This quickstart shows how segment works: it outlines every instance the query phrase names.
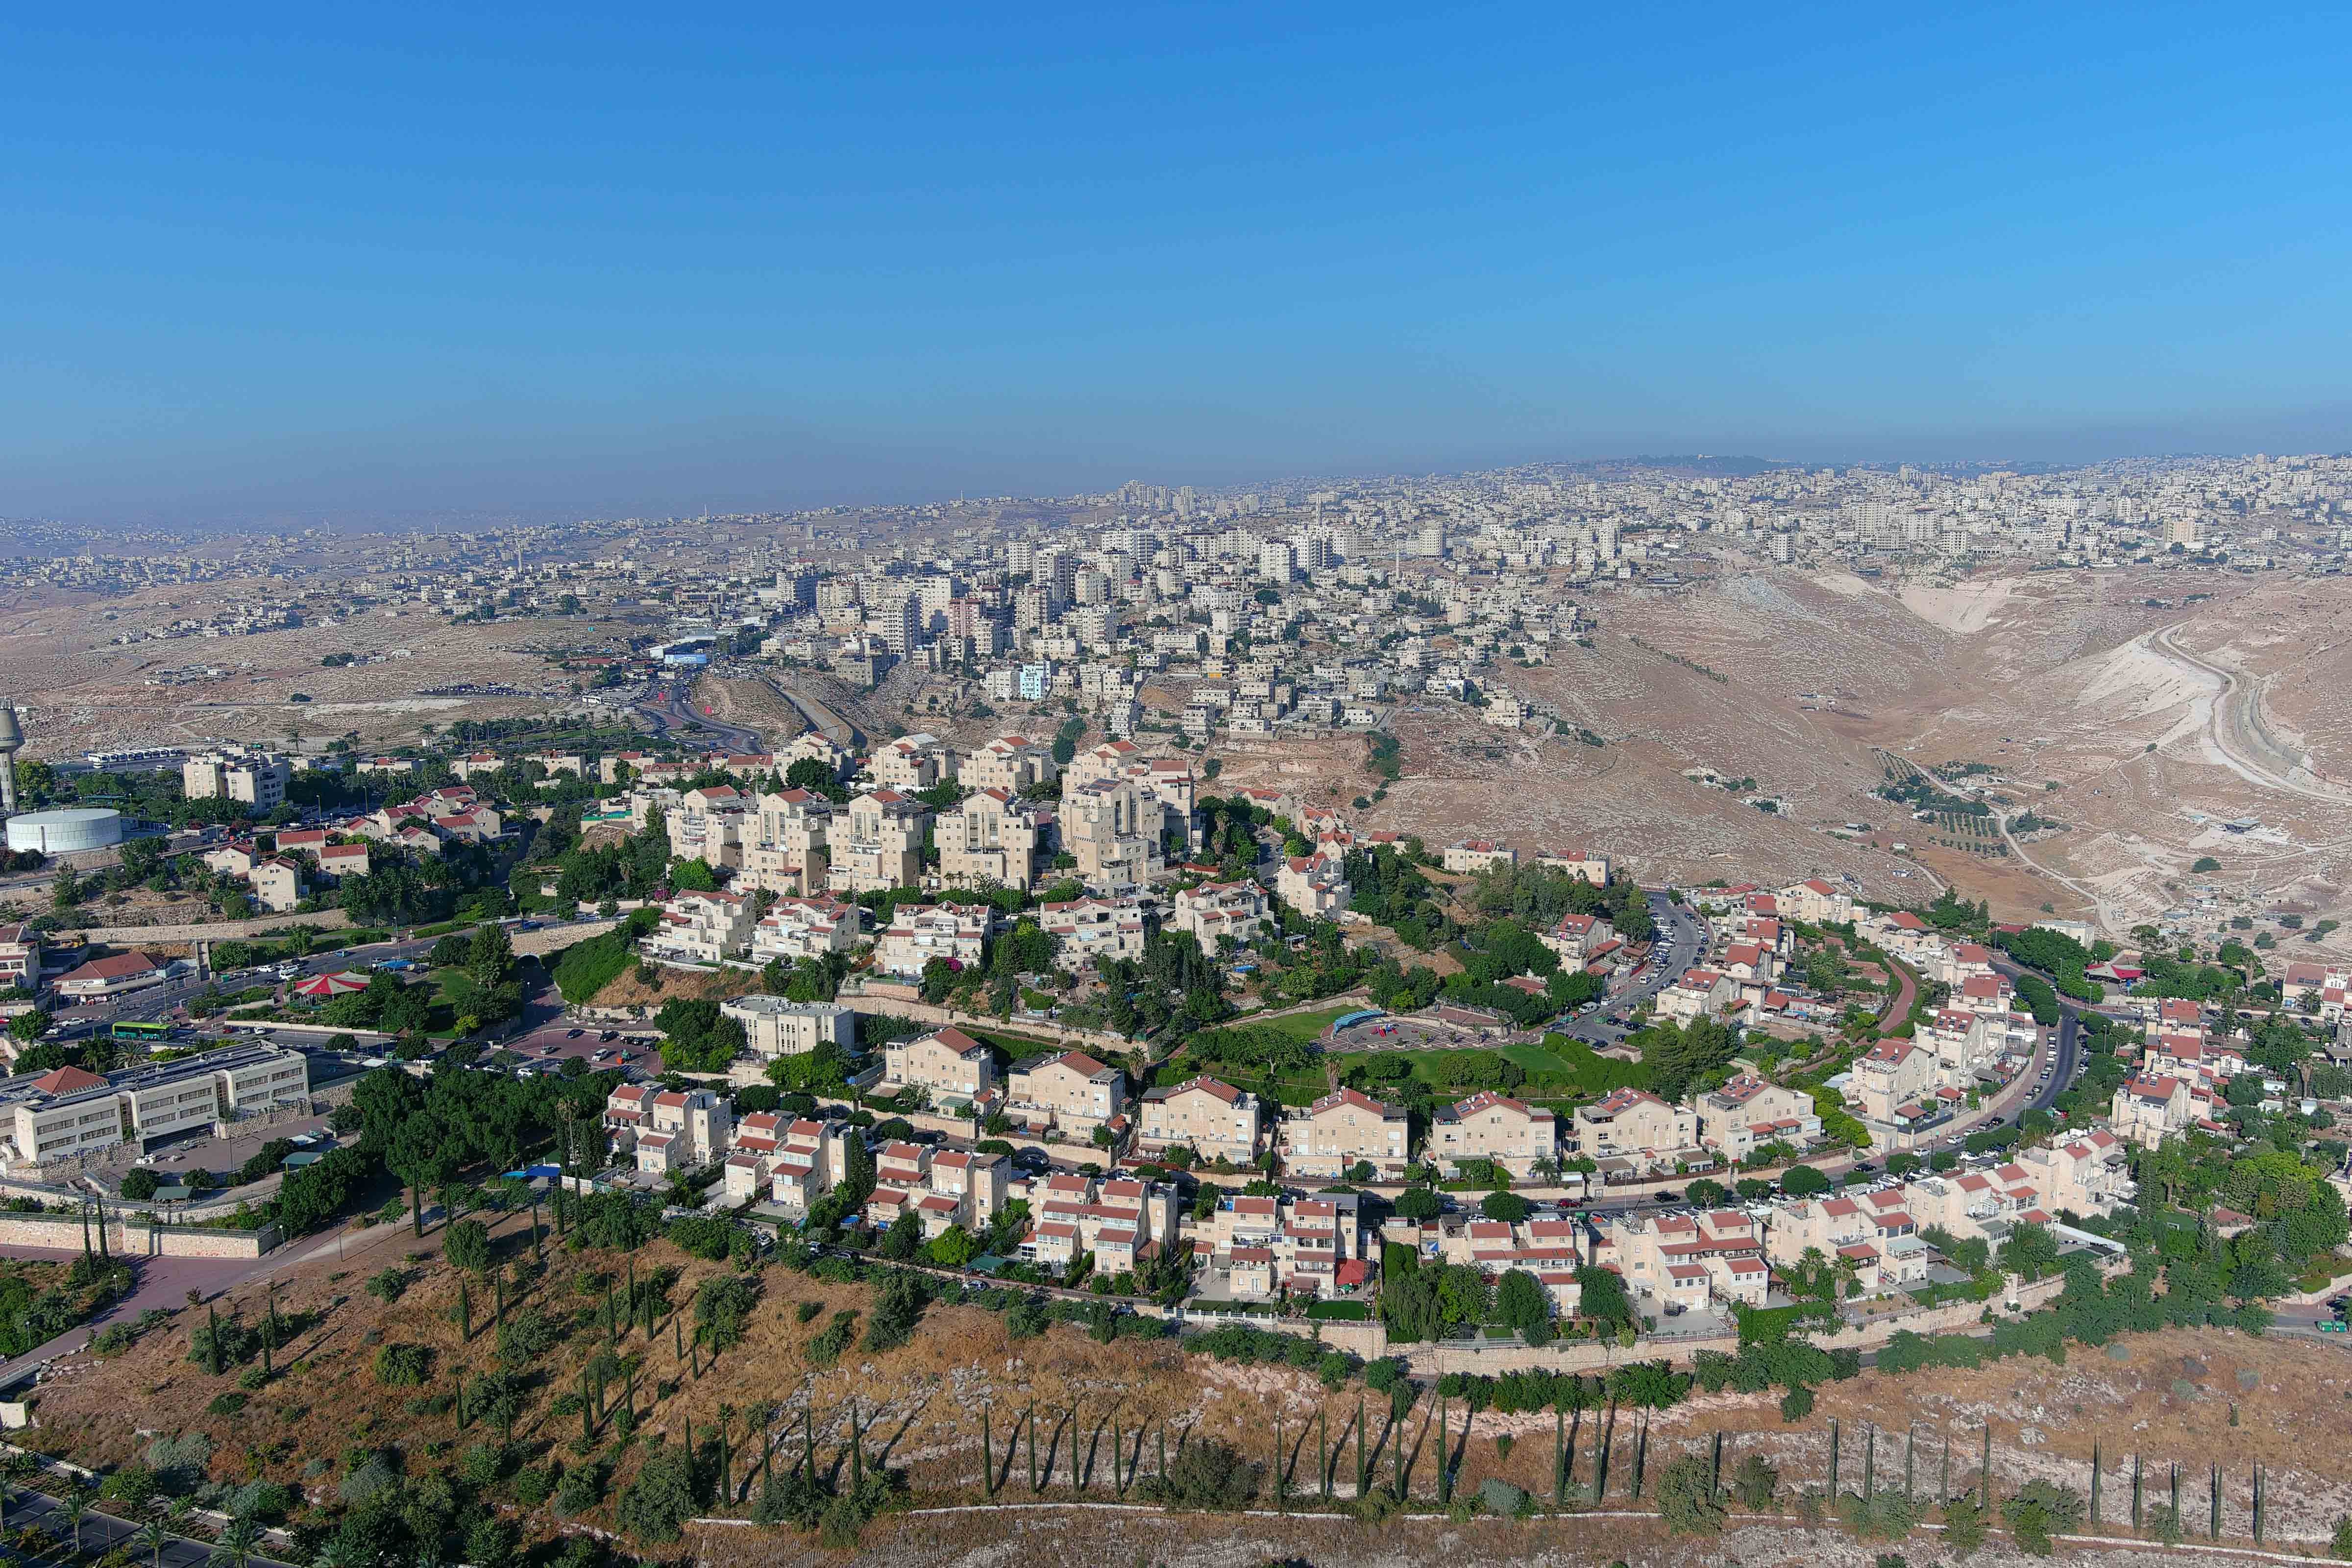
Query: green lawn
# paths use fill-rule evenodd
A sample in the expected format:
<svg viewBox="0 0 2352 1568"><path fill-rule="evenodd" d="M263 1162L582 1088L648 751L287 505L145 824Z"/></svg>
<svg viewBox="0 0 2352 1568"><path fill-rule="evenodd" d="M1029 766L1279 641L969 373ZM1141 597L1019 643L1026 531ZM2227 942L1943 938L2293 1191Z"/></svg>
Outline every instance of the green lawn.
<svg viewBox="0 0 2352 1568"><path fill-rule="evenodd" d="M1549 1035L1544 1044L1501 1047L1465 1047L1389 1052L1350 1052L1338 1058L1336 1065L1342 1077L1360 1063L1377 1071L1382 1063L1409 1062L1412 1074L1439 1095L1462 1096L1489 1088L1524 1098L1551 1100L1575 1096L1596 1096L1621 1086L1643 1086L1650 1075L1646 1066L1601 1057L1589 1046L1559 1035ZM1505 1060L1526 1075L1522 1083L1507 1084L1490 1069Z"/></svg>
<svg viewBox="0 0 2352 1568"><path fill-rule="evenodd" d="M1246 1016L1231 1020L1223 1026L1237 1029L1263 1029L1302 1041L1312 1042L1320 1038L1334 1021L1349 1013L1364 1010L1360 1003L1346 1005L1297 1013L1278 1017Z"/></svg>

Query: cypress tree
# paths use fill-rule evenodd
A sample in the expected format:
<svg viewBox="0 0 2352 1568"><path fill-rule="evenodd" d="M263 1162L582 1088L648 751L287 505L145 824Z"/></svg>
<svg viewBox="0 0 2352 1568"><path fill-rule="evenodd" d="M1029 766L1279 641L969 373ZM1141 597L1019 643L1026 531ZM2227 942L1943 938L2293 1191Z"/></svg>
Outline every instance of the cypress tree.
<svg viewBox="0 0 2352 1568"><path fill-rule="evenodd" d="M1391 1449L1394 1494L1397 1500L1402 1504L1408 1497L1408 1482L1403 1449L1403 1431L1400 1422L1392 1414L1387 1429L1392 1437Z"/></svg>
<svg viewBox="0 0 2352 1568"><path fill-rule="evenodd" d="M2265 1514L2265 1488L2263 1472L2260 1463L2255 1463L2252 1473L2252 1525L2253 1539L2257 1546L2262 1544L2264 1534Z"/></svg>
<svg viewBox="0 0 2352 1568"><path fill-rule="evenodd" d="M1839 1494L1842 1427L1838 1418L1832 1417L1830 1423L1829 1494L1833 1504Z"/></svg>
<svg viewBox="0 0 2352 1568"><path fill-rule="evenodd" d="M2176 1521L2180 1520L2180 1489L2179 1468L2177 1461L2170 1464L2170 1505Z"/></svg>
<svg viewBox="0 0 2352 1568"><path fill-rule="evenodd" d="M584 1441L593 1441L595 1412L591 1403L589 1390L589 1375L584 1367L580 1373L581 1411L583 1422L583 1436Z"/></svg>
<svg viewBox="0 0 2352 1568"><path fill-rule="evenodd" d="M2100 1523L2102 1495L2102 1453L2100 1442L2095 1437L2089 1492L2089 1522L2095 1528Z"/></svg>
<svg viewBox="0 0 2352 1568"><path fill-rule="evenodd" d="M614 1348L616 1342L616 1315L611 1278L607 1275L604 1281L604 1312L607 1345L608 1349Z"/></svg>
<svg viewBox="0 0 2352 1568"><path fill-rule="evenodd" d="M1950 1434L1948 1427L1945 1434L1939 1476L1938 1504L1950 1500L1950 1467L1951 1447Z"/></svg>
<svg viewBox="0 0 2352 1568"><path fill-rule="evenodd" d="M413 1235L417 1237L421 1237L423 1234L421 1208L421 1189L412 1182L409 1189L411 1200Z"/></svg>
<svg viewBox="0 0 2352 1568"><path fill-rule="evenodd" d="M543 1264L544 1260L543 1241L540 1220L540 1203L535 1194L531 1204L531 1231L535 1259Z"/></svg>
<svg viewBox="0 0 2352 1568"><path fill-rule="evenodd" d="M2143 1510L2143 1471L2141 1457L2136 1453L2133 1458L2131 1504L2131 1525L2136 1531L2142 1527Z"/></svg>
<svg viewBox="0 0 2352 1568"><path fill-rule="evenodd" d="M1983 1429L1979 1487L1981 1506L1989 1512L1993 1508L1995 1492L1990 1459L1990 1435L1989 1420Z"/></svg>
<svg viewBox="0 0 2352 1568"><path fill-rule="evenodd" d="M459 1275L461 1315L461 1334L463 1342L470 1342L471 1334L470 1319L470 1297L467 1278L462 1271Z"/></svg>
<svg viewBox="0 0 2352 1568"><path fill-rule="evenodd" d="M1555 1402L1554 1504L1556 1508L1564 1506L1566 1496L1567 1469L1565 1449L1565 1414Z"/></svg>
<svg viewBox="0 0 2352 1568"><path fill-rule="evenodd" d="M1319 1407L1318 1415L1318 1495L1327 1500L1331 1495L1331 1476L1330 1457L1328 1437L1328 1407Z"/></svg>
<svg viewBox="0 0 2352 1568"><path fill-rule="evenodd" d="M1163 1480L1167 1473L1166 1434L1164 1418L1159 1432L1156 1477Z"/></svg>
<svg viewBox="0 0 2352 1568"><path fill-rule="evenodd" d="M984 1495L992 1500L995 1490L995 1471L991 1425L991 1407L984 1404L982 1413L983 1460L983 1478Z"/></svg>
<svg viewBox="0 0 2352 1568"><path fill-rule="evenodd" d="M1451 1469L1447 1432L1447 1403L1441 1396L1437 1418L1439 1441L1437 1452L1438 1476L1438 1498L1441 1505L1451 1505Z"/></svg>
<svg viewBox="0 0 2352 1568"><path fill-rule="evenodd" d="M1904 1493L1907 1501L1913 1499L1915 1495L1916 1426L1906 1431L1904 1467Z"/></svg>
<svg viewBox="0 0 2352 1568"><path fill-rule="evenodd" d="M2209 1477L2209 1500L2210 1509L2209 1539L2215 1541L2220 1539L2221 1520L2221 1468L2216 1463L2210 1466Z"/></svg>
<svg viewBox="0 0 2352 1568"><path fill-rule="evenodd" d="M1863 1497L1866 1502L1874 1496L1874 1466L1875 1429L1874 1425L1866 1425L1865 1436L1865 1462L1863 1484Z"/></svg>
<svg viewBox="0 0 2352 1568"><path fill-rule="evenodd" d="M863 1430L856 1402L853 1396L850 1405L850 1415L852 1453L853 1497L862 1493L864 1475L863 1450Z"/></svg>
<svg viewBox="0 0 2352 1568"><path fill-rule="evenodd" d="M1356 1461L1355 1495L1360 1499L1365 1496L1369 1489L1369 1459L1366 1447L1367 1428L1365 1400L1360 1392L1359 1408L1356 1415L1355 1457Z"/></svg>

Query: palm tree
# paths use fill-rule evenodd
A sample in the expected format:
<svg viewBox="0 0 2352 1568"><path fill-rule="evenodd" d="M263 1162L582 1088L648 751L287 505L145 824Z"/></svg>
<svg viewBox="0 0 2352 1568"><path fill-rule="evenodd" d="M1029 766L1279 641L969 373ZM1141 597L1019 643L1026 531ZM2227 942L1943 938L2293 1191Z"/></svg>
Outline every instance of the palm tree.
<svg viewBox="0 0 2352 1568"><path fill-rule="evenodd" d="M163 1515L158 1512L151 1514L135 1537L139 1546L151 1552L154 1568L162 1568L161 1556L163 1548L173 1537Z"/></svg>
<svg viewBox="0 0 2352 1568"><path fill-rule="evenodd" d="M80 1531L83 1521L90 1507L92 1498L86 1489L76 1486L68 1491L58 1507L71 1526L75 1551L78 1555L81 1550Z"/></svg>
<svg viewBox="0 0 2352 1568"><path fill-rule="evenodd" d="M207 1560L208 1563L226 1568L250 1568L260 1544L258 1529L250 1518L239 1517L231 1521Z"/></svg>

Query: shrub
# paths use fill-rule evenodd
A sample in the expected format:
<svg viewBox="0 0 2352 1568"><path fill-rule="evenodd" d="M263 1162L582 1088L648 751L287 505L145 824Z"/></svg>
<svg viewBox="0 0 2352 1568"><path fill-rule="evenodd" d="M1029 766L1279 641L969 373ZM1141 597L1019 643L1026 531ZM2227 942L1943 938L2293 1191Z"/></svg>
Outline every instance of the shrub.
<svg viewBox="0 0 2352 1568"><path fill-rule="evenodd" d="M621 1527L640 1542L663 1544L679 1540L684 1522L694 1515L698 1500L695 1470L691 1458L683 1447L665 1446L656 1448L645 1460L635 1480L623 1492L616 1506L616 1518Z"/></svg>
<svg viewBox="0 0 2352 1568"><path fill-rule="evenodd" d="M464 1449L459 1458L458 1474L470 1486L479 1489L493 1485L502 1476L506 1461L506 1454L502 1446L489 1443L476 1443Z"/></svg>
<svg viewBox="0 0 2352 1568"><path fill-rule="evenodd" d="M1972 1494L1963 1494L1948 1501L1943 1507L1944 1543L1956 1558L1965 1558L1982 1546L1988 1534L1986 1511Z"/></svg>
<svg viewBox="0 0 2352 1568"><path fill-rule="evenodd" d="M232 1416L241 1412L249 1401L249 1394L242 1391L230 1391L217 1395L207 1405L208 1414L217 1416Z"/></svg>
<svg viewBox="0 0 2352 1568"><path fill-rule="evenodd" d="M604 1500L606 1471L601 1463L591 1461L564 1470L554 1490L554 1511L561 1517L572 1517L594 1508Z"/></svg>
<svg viewBox="0 0 2352 1568"><path fill-rule="evenodd" d="M425 1385L430 1376L432 1353L425 1346L389 1342L379 1349L373 1362L373 1373L378 1384L388 1387L413 1387Z"/></svg>
<svg viewBox="0 0 2352 1568"><path fill-rule="evenodd" d="M1720 1532L1727 1513L1714 1489L1711 1462L1702 1455L1691 1454L1673 1461L1658 1477L1656 1499L1660 1513L1672 1533L1714 1535Z"/></svg>
<svg viewBox="0 0 2352 1568"><path fill-rule="evenodd" d="M2046 1480L2038 1479L2027 1482L2016 1495L2003 1501L2000 1511L2011 1526L2012 1540L2020 1550L2031 1555L2048 1556L2053 1552L2053 1536L2070 1533L2079 1527L2084 1511L2082 1495Z"/></svg>
<svg viewBox="0 0 2352 1568"><path fill-rule="evenodd" d="M1749 1453L1734 1470L1731 1480L1731 1489L1743 1508L1761 1513L1773 1508L1780 1480L1779 1471L1758 1454Z"/></svg>
<svg viewBox="0 0 2352 1568"><path fill-rule="evenodd" d="M410 1284L412 1277L408 1271L394 1268L388 1268L369 1278L365 1289L368 1295L387 1304L394 1303L399 1300Z"/></svg>
<svg viewBox="0 0 2352 1568"><path fill-rule="evenodd" d="M1168 1507L1217 1510L1237 1510L1256 1494L1258 1480L1257 1468L1229 1445L1204 1439L1187 1443L1170 1465L1166 1476L1153 1478L1140 1488L1148 1500Z"/></svg>

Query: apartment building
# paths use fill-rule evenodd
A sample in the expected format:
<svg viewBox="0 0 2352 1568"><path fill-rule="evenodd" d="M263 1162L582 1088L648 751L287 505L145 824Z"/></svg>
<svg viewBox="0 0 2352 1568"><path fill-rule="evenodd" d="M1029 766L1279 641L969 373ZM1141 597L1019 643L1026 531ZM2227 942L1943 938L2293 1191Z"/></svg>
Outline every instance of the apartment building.
<svg viewBox="0 0 2352 1568"><path fill-rule="evenodd" d="M1933 1094L1938 1080L1936 1056L1912 1040L1885 1037L1855 1061L1853 1070L1855 1112L1863 1120L1890 1126L1916 1118L1926 1098Z"/></svg>
<svg viewBox="0 0 2352 1568"><path fill-rule="evenodd" d="M1714 1306L1763 1306L1770 1283L1764 1229L1753 1216L1738 1211L1719 1210L1688 1214L1653 1215L1634 1212L1614 1215L1605 1222L1601 1235L1606 1248L1598 1260L1614 1265L1633 1291L1669 1317Z"/></svg>
<svg viewBox="0 0 2352 1568"><path fill-rule="evenodd" d="M659 1175L711 1164L727 1157L733 1131L731 1103L710 1089L665 1090L653 1084L622 1086L608 1095L603 1122L616 1155L629 1155L639 1172Z"/></svg>
<svg viewBox="0 0 2352 1568"><path fill-rule="evenodd" d="M869 773L877 788L910 795L932 788L955 777L955 753L937 738L927 733L917 733L877 747L869 761Z"/></svg>
<svg viewBox="0 0 2352 1568"><path fill-rule="evenodd" d="M102 1076L71 1066L0 1081L0 1114L6 1115L14 1162L30 1167L56 1159L135 1142L143 1148L152 1142L278 1107L309 1102L308 1059L299 1053L265 1044L227 1047L162 1064L146 1065Z"/></svg>
<svg viewBox="0 0 2352 1568"><path fill-rule="evenodd" d="M752 901L747 896L723 890L681 892L661 906L661 921L640 940L640 952L657 963L713 965L741 952L749 944L755 923Z"/></svg>
<svg viewBox="0 0 2352 1568"><path fill-rule="evenodd" d="M1567 875L1585 881L1596 887L1606 887L1610 875L1610 860L1608 857L1587 849L1538 851L1534 862L1539 868Z"/></svg>
<svg viewBox="0 0 2352 1568"><path fill-rule="evenodd" d="M1727 1013L1740 1001L1740 986L1731 976L1711 968L1692 968L1656 994L1655 1011L1659 1016L1683 1023Z"/></svg>
<svg viewBox="0 0 2352 1568"><path fill-rule="evenodd" d="M839 1181L846 1169L846 1136L855 1133L844 1124L787 1119L774 1111L746 1114L736 1125L731 1148L724 1163L725 1191L731 1205L758 1201L774 1202L799 1215Z"/></svg>
<svg viewBox="0 0 2352 1568"><path fill-rule="evenodd" d="M1390 1180L1402 1173L1409 1161L1409 1119L1403 1108L1384 1104L1355 1089L1344 1088L1303 1108L1289 1110L1279 1125L1280 1148L1285 1172L1295 1177L1339 1178L1359 1163L1369 1163L1380 1177Z"/></svg>
<svg viewBox="0 0 2352 1568"><path fill-rule="evenodd" d="M825 886L829 863L828 832L835 820L834 808L826 798L804 788L760 793L742 854L741 889L783 895L813 894Z"/></svg>
<svg viewBox="0 0 2352 1568"><path fill-rule="evenodd" d="M1822 1127L1811 1095L1779 1086L1750 1070L1739 1073L1719 1089L1693 1096L1699 1142L1733 1164L1745 1161L1760 1147L1780 1142L1801 1150L1821 1140Z"/></svg>
<svg viewBox="0 0 2352 1568"><path fill-rule="evenodd" d="M1142 956L1147 934L1141 901L1134 897L1105 899L1087 897L1073 900L1045 902L1037 910L1041 928L1054 941L1055 967L1073 973L1095 973L1100 959L1134 960Z"/></svg>
<svg viewBox="0 0 2352 1568"><path fill-rule="evenodd" d="M926 1090L935 1101L969 1101L993 1089L996 1084L995 1062L989 1047L951 1026L913 1039L890 1041L885 1047L885 1071L874 1092L888 1096L912 1086Z"/></svg>
<svg viewBox="0 0 2352 1568"><path fill-rule="evenodd" d="M2117 1138L2147 1149L2157 1148L2166 1137L2182 1133L2208 1118L2214 1104L2209 1091L2202 1101L2188 1079L2142 1074L2116 1088L2110 1100L2109 1128Z"/></svg>
<svg viewBox="0 0 2352 1568"><path fill-rule="evenodd" d="M301 867L291 858L273 857L255 863L246 876L255 904L266 911L274 913L293 910L305 896Z"/></svg>
<svg viewBox="0 0 2352 1568"><path fill-rule="evenodd" d="M673 858L701 860L711 867L741 868L745 862L747 846L756 837L759 825L753 797L728 784L687 789L680 796L678 806L666 815L665 827Z"/></svg>
<svg viewBox="0 0 2352 1568"><path fill-rule="evenodd" d="M890 789L877 789L855 798L846 809L846 829L829 834L830 862L825 884L832 891L853 894L919 885L923 844L932 816L921 804Z"/></svg>
<svg viewBox="0 0 2352 1568"><path fill-rule="evenodd" d="M1106 1128L1126 1110L1126 1087L1124 1074L1079 1051L1028 1058L1013 1064L1008 1076L1004 1111L1017 1125L1025 1127L1034 1134L1053 1131L1077 1142L1091 1139L1098 1128Z"/></svg>
<svg viewBox="0 0 2352 1568"><path fill-rule="evenodd" d="M960 969L979 965L984 958L986 945L994 930L994 906L987 904L898 904L889 925L879 933L876 949L877 970L888 974L919 976L932 960L944 961Z"/></svg>
<svg viewBox="0 0 2352 1568"><path fill-rule="evenodd" d="M1075 773L1066 773L1058 825L1063 848L1076 860L1076 875L1089 887L1115 893L1147 884L1164 868L1160 833L1162 815L1157 803L1148 799L1135 782L1124 777L1098 779L1074 784Z"/></svg>
<svg viewBox="0 0 2352 1568"><path fill-rule="evenodd" d="M1600 955L1601 950L1616 940L1613 924L1604 916L1572 913L1564 914L1548 931L1538 933L1538 939L1567 964L1580 967Z"/></svg>
<svg viewBox="0 0 2352 1568"><path fill-rule="evenodd" d="M750 942L750 960L763 966L772 960L790 965L803 958L818 958L852 952L858 940L865 911L860 905L827 897L809 898L785 897L778 899L752 929Z"/></svg>
<svg viewBox="0 0 2352 1568"><path fill-rule="evenodd" d="M1696 1113L1690 1109L1674 1106L1643 1090L1622 1087L1595 1102L1577 1108L1572 1123L1578 1153L1600 1163L1603 1174L1639 1175L1673 1168L1676 1161L1698 1152Z"/></svg>
<svg viewBox="0 0 2352 1568"><path fill-rule="evenodd" d="M1813 925L1845 923L1853 918L1854 903L1851 893L1817 878L1779 889L1775 896L1779 916Z"/></svg>
<svg viewBox="0 0 2352 1568"><path fill-rule="evenodd" d="M1553 1163L1558 1158L1559 1122L1553 1112L1492 1091L1482 1091L1460 1101L1437 1108L1433 1114L1424 1159L1441 1163L1448 1171L1456 1171L1465 1161L1488 1161L1523 1179L1534 1173L1538 1163Z"/></svg>
<svg viewBox="0 0 2352 1568"><path fill-rule="evenodd" d="M14 922L0 925L0 986L16 985L37 991L41 978L43 944L41 932L28 923Z"/></svg>
<svg viewBox="0 0 2352 1568"><path fill-rule="evenodd" d="M1934 1249L1917 1238L1918 1222L1910 1211L1905 1191L1895 1189L1853 1196L1842 1195L1779 1204L1771 1210L1767 1226L1768 1256L1774 1264L1786 1268L1800 1264L1810 1251L1839 1265L1866 1292L1888 1286L1925 1281L1935 1258Z"/></svg>
<svg viewBox="0 0 2352 1568"><path fill-rule="evenodd" d="M997 738L961 761L959 771L959 783L980 791L995 790L1013 796L1039 785L1055 782L1061 772L1053 759L1050 744L1015 734Z"/></svg>
<svg viewBox="0 0 2352 1568"><path fill-rule="evenodd" d="M1189 1148L1201 1162L1223 1160L1238 1166L1247 1165L1256 1157L1261 1132L1261 1107L1255 1097L1213 1078L1202 1075L1175 1085L1151 1088L1141 1095L1135 1146L1137 1153L1157 1155L1175 1148Z"/></svg>
<svg viewBox="0 0 2352 1568"><path fill-rule="evenodd" d="M2137 1188L2130 1174L2129 1149L2126 1141L2106 1128L2071 1131L2049 1144L2021 1151L2013 1163L2027 1173L2038 1195L2040 1207L2053 1212L2066 1211L2081 1215L2104 1215L2134 1200Z"/></svg>
<svg viewBox="0 0 2352 1568"><path fill-rule="evenodd" d="M257 817L284 804L292 772L290 761L285 756L238 747L191 756L182 765L184 795L186 799L224 798L251 805Z"/></svg>
<svg viewBox="0 0 2352 1568"><path fill-rule="evenodd" d="M791 1002L777 996L751 993L720 1003L720 1015L742 1025L750 1050L770 1059L810 1052L827 1045L846 1055L856 1048L856 1013L838 1004Z"/></svg>
<svg viewBox="0 0 2352 1568"><path fill-rule="evenodd" d="M1230 937L1237 947L1255 942L1268 919L1269 909L1263 887L1246 877L1231 882L1208 882L1191 889L1179 889L1174 896L1168 929L1192 935L1206 953L1214 957L1220 951L1220 939Z"/></svg>
<svg viewBox="0 0 2352 1568"><path fill-rule="evenodd" d="M1332 919L1348 907L1353 892L1338 858L1318 855L1286 858L1277 871L1276 892L1282 901L1299 913L1314 919Z"/></svg>
<svg viewBox="0 0 2352 1568"><path fill-rule="evenodd" d="M1231 1295L1240 1300L1263 1300L1285 1293L1329 1299L1344 1296L1368 1284L1371 1270L1365 1257L1358 1194L1297 1196L1226 1196L1202 1227L1196 1245L1211 1253L1212 1266L1224 1273Z"/></svg>
<svg viewBox="0 0 2352 1568"><path fill-rule="evenodd" d="M939 817L933 830L942 880L950 887L977 887L993 884L1026 892L1034 883L1036 864L1055 819L1002 787L979 790Z"/></svg>
<svg viewBox="0 0 2352 1568"><path fill-rule="evenodd" d="M1450 844L1443 853L1443 867L1450 872L1476 874L1499 866L1515 868L1517 863L1517 852L1508 846L1484 839L1469 839Z"/></svg>
<svg viewBox="0 0 2352 1568"><path fill-rule="evenodd" d="M1058 1173L1029 1184L1032 1230L1019 1249L1023 1256L1050 1266L1066 1268L1081 1252L1092 1253L1097 1271L1113 1274L1127 1272L1179 1239L1179 1206L1173 1187L1129 1178L1097 1179L1079 1174Z"/></svg>

